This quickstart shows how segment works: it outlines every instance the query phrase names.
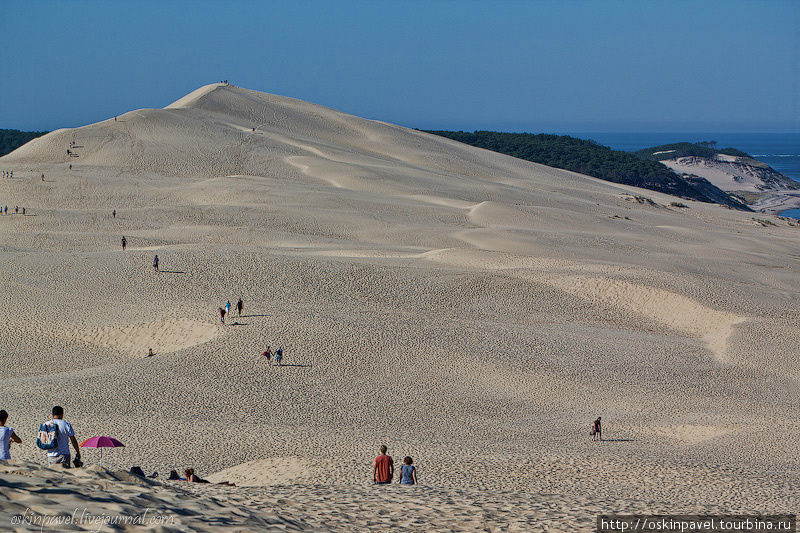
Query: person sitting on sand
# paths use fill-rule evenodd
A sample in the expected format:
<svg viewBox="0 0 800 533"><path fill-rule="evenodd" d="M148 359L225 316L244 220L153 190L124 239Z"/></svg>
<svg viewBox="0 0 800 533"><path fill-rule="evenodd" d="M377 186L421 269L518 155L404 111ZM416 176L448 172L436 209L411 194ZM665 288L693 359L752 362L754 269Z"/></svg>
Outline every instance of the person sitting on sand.
<svg viewBox="0 0 800 533"><path fill-rule="evenodd" d="M8 418L8 413L4 410L0 410L0 461L6 461L11 459L10 450L10 446L12 442L20 444L21 440L15 433L14 429L5 425Z"/></svg>
<svg viewBox="0 0 800 533"><path fill-rule="evenodd" d="M416 469L413 465L413 460L410 456L406 456L403 461L404 463L401 468L401 475L400 482L401 484L412 485L417 483Z"/></svg>
<svg viewBox="0 0 800 533"><path fill-rule="evenodd" d="M185 469L186 481L190 482L203 483L210 483L210 482L201 478L195 474L193 468Z"/></svg>
<svg viewBox="0 0 800 533"><path fill-rule="evenodd" d="M598 441L596 440L602 441L601 418L600 416L593 422L591 435L592 437L592 441Z"/></svg>
<svg viewBox="0 0 800 533"><path fill-rule="evenodd" d="M387 447L383 444L380 448L380 454L375 458L373 466L373 481L377 484L386 484L391 483L394 471L393 461L392 457L387 455Z"/></svg>
<svg viewBox="0 0 800 533"><path fill-rule="evenodd" d="M74 430L70 423L63 420L64 411L61 406L54 406L52 410L52 419L56 426L56 447L48 452L48 463L52 465L55 464L60 464L65 468L71 468L69 443L71 442L75 450L75 458L79 461L81 456L78 442L76 439Z"/></svg>
<svg viewBox="0 0 800 533"><path fill-rule="evenodd" d="M176 470L171 470L169 475L168 480L184 480L185 482L185 479L180 477L177 472Z"/></svg>
<svg viewBox="0 0 800 533"><path fill-rule="evenodd" d="M152 357L154 354L152 348L149 348L148 350L147 357Z"/></svg>

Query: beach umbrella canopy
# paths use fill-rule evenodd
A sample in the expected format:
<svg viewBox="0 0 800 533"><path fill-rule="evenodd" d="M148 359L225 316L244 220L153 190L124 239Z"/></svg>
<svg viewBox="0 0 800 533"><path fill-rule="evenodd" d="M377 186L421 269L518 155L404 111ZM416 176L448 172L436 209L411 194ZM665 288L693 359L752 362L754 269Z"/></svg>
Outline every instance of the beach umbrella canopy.
<svg viewBox="0 0 800 533"><path fill-rule="evenodd" d="M102 448L109 448L124 447L124 444L118 440L107 436L97 436L85 440L84 442L80 444L80 447L95 448L100 448L100 466L102 466Z"/></svg>

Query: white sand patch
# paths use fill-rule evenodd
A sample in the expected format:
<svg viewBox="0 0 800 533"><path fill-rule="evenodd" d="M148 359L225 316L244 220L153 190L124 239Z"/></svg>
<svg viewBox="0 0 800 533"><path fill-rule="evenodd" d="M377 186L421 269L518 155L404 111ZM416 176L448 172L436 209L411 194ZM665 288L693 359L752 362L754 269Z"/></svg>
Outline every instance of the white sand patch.
<svg viewBox="0 0 800 533"><path fill-rule="evenodd" d="M70 336L84 342L98 346L109 348L134 355L145 355L150 347L156 353L167 353L190 347L210 341L218 335L218 329L216 325L183 318L133 325L111 326L88 331L72 330Z"/></svg>
<svg viewBox="0 0 800 533"><path fill-rule="evenodd" d="M216 483L228 481L237 485L251 487L278 484L286 484L299 481L318 481L323 469L310 460L302 457L274 457L252 461L226 469L208 476L209 481Z"/></svg>
<svg viewBox="0 0 800 533"><path fill-rule="evenodd" d="M683 444L692 445L696 444L728 434L730 430L724 427L711 425L681 424L683 425L678 425L659 427L653 429L654 433L679 442Z"/></svg>
<svg viewBox="0 0 800 533"><path fill-rule="evenodd" d="M743 321L744 317L735 314L717 310L708 307L695 300L679 294L655 288L616 279L578 276L551 279L550 283L564 291L589 301L599 306L623 309L654 320L672 329L704 340L717 359L727 362L727 341L735 325Z"/></svg>

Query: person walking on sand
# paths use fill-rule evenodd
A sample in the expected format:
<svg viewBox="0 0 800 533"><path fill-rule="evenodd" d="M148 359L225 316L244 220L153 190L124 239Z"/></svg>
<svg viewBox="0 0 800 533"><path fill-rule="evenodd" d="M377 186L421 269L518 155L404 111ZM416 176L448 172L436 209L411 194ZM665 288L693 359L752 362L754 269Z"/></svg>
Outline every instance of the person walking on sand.
<svg viewBox="0 0 800 533"><path fill-rule="evenodd" d="M280 366L282 363L283 356L283 352L282 347L280 347L276 350L275 354L276 358L276 364Z"/></svg>
<svg viewBox="0 0 800 533"><path fill-rule="evenodd" d="M404 464L401 467L401 473L400 484L411 485L417 484L416 468L413 465L413 460L410 456L406 456L403 461Z"/></svg>
<svg viewBox="0 0 800 533"><path fill-rule="evenodd" d="M126 248L127 242L127 241L124 235L121 240L122 250L124 252Z"/></svg>
<svg viewBox="0 0 800 533"><path fill-rule="evenodd" d="M261 354L265 357L268 364L269 366L271 363L271 358L272 354L271 347L267 346L266 350Z"/></svg>
<svg viewBox="0 0 800 533"><path fill-rule="evenodd" d="M14 429L5 425L8 418L8 413L4 410L0 410L0 461L6 461L11 459L10 450L10 446L12 442L20 444L22 440L15 434Z"/></svg>
<svg viewBox="0 0 800 533"><path fill-rule="evenodd" d="M602 441L601 417L599 417L592 423L592 432L591 430L592 441Z"/></svg>
<svg viewBox="0 0 800 533"><path fill-rule="evenodd" d="M159 259L158 255L155 255L153 262L153 264L154 270L158 272L159 270Z"/></svg>
<svg viewBox="0 0 800 533"><path fill-rule="evenodd" d="M230 301L227 301L225 305L226 314L229 315L230 315L231 305Z"/></svg>
<svg viewBox="0 0 800 533"><path fill-rule="evenodd" d="M116 218L116 211L115 208L112 212L112 218Z"/></svg>
<svg viewBox="0 0 800 533"><path fill-rule="evenodd" d="M52 465L56 464L60 464L65 468L71 468L69 443L71 442L75 450L75 458L79 461L81 456L78 442L76 439L74 430L70 423L63 420L64 411L61 406L54 406L52 410L52 418L56 428L56 447L48 452L48 463Z"/></svg>
<svg viewBox="0 0 800 533"><path fill-rule="evenodd" d="M238 316L241 317L241 315L243 308L243 302L241 298L239 298L236 305L236 308L238 312Z"/></svg>
<svg viewBox="0 0 800 533"><path fill-rule="evenodd" d="M391 483L393 477L394 471L393 461L392 457L386 454L388 448L384 445L381 445L380 450L380 454L375 459L373 465L373 481L377 484L387 484Z"/></svg>
<svg viewBox="0 0 800 533"><path fill-rule="evenodd" d="M221 318L221 322L222 324L226 323L224 321L226 312L224 308L222 307L219 308L219 313Z"/></svg>

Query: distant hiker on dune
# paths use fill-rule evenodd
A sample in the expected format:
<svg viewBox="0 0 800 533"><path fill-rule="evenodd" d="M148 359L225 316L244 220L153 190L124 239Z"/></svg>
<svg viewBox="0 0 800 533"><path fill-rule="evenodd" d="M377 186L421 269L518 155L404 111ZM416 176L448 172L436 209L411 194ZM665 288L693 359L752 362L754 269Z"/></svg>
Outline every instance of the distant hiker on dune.
<svg viewBox="0 0 800 533"><path fill-rule="evenodd" d="M121 240L122 250L125 251L127 243L126 238L123 236Z"/></svg>
<svg viewBox="0 0 800 533"><path fill-rule="evenodd" d="M116 211L115 208L112 212L112 218L116 218Z"/></svg>
<svg viewBox="0 0 800 533"><path fill-rule="evenodd" d="M159 259L158 255L155 255L153 262L153 266L155 271L159 271Z"/></svg>
<svg viewBox="0 0 800 533"><path fill-rule="evenodd" d="M230 301L227 301L225 305L225 308L226 314L230 315L231 305Z"/></svg>
<svg viewBox="0 0 800 533"><path fill-rule="evenodd" d="M222 307L219 308L219 312L221 319L221 323L226 323L224 322L226 311L223 307Z"/></svg>
<svg viewBox="0 0 800 533"><path fill-rule="evenodd" d="M236 305L236 308L238 312L239 317L241 317L241 315L243 308L243 302L241 298L239 298Z"/></svg>
<svg viewBox="0 0 800 533"><path fill-rule="evenodd" d="M592 432L591 430L592 441L602 441L601 417L599 417L592 423Z"/></svg>

